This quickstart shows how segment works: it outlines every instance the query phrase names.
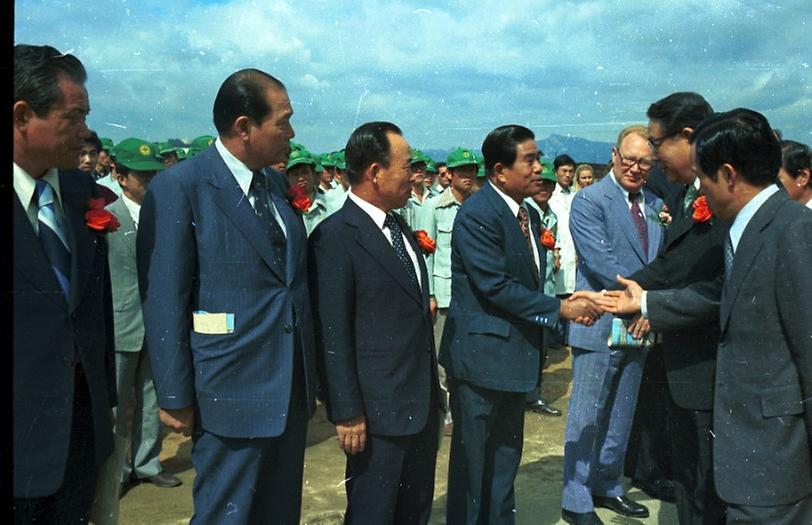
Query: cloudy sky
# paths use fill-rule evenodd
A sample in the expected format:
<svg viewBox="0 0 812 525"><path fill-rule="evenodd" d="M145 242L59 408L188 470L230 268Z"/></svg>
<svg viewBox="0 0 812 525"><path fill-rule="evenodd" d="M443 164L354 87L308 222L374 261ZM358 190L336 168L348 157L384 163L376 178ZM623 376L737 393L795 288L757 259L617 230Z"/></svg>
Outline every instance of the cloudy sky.
<svg viewBox="0 0 812 525"><path fill-rule="evenodd" d="M424 148L478 147L489 130L501 124L518 123L531 127L540 139L554 133L612 142L623 124L644 121L648 104L674 91L698 91L719 111L744 106L760 111L789 138L812 143L812 93L809 70L812 56L812 1L718 0L539 1L523 0L424 2L413 1L127 0L15 1L15 43L47 44L78 56L89 70L90 126L117 142L131 135L155 141L214 133L210 110L218 87L229 74L246 66L263 69L285 82L294 107L295 140L318 152L340 149L355 126L370 120L390 120L402 127L412 146Z"/></svg>

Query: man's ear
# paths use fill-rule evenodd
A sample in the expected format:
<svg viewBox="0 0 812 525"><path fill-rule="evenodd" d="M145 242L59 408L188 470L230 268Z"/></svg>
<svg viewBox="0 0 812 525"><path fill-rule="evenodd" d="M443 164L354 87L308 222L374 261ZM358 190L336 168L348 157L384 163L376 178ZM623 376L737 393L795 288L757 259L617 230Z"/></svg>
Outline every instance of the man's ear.
<svg viewBox="0 0 812 525"><path fill-rule="evenodd" d="M501 182L505 182L505 176L504 172L506 166L500 162L496 162L492 170L492 174L495 175L497 180Z"/></svg>
<svg viewBox="0 0 812 525"><path fill-rule="evenodd" d="M693 128L688 127L684 127L680 132L680 136L684 137L685 139L689 139L691 135L693 132Z"/></svg>
<svg viewBox="0 0 812 525"><path fill-rule="evenodd" d="M718 172L718 176L723 177L726 185L728 189L732 191L738 179L739 175L737 169L729 163L725 163L719 168Z"/></svg>
<svg viewBox="0 0 812 525"><path fill-rule="evenodd" d="M249 117L243 115L236 118L232 126L232 131L234 135L239 137L246 142L250 136L250 121Z"/></svg>
<svg viewBox="0 0 812 525"><path fill-rule="evenodd" d="M811 174L809 168L805 168L800 171L798 176L795 180L799 187L805 187L809 186L810 178Z"/></svg>
<svg viewBox="0 0 812 525"><path fill-rule="evenodd" d="M377 184L379 175L381 171L382 167L379 163L374 162L368 166L364 172L363 179L369 180L376 184Z"/></svg>
<svg viewBox="0 0 812 525"><path fill-rule="evenodd" d="M23 132L26 128L28 123L35 113L27 102L22 100L14 103L13 108L13 117L14 127Z"/></svg>

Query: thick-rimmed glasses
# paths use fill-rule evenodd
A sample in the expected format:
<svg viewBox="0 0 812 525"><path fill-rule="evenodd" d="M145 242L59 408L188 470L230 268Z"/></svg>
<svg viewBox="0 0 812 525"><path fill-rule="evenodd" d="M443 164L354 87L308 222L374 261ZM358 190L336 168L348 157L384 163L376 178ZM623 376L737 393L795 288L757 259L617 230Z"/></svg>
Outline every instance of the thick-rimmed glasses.
<svg viewBox="0 0 812 525"><path fill-rule="evenodd" d="M677 133L672 134L668 134L657 138L653 137L649 137L648 143L652 151L656 152L663 143L666 140L676 135Z"/></svg>
<svg viewBox="0 0 812 525"><path fill-rule="evenodd" d="M624 170L630 170L636 165L643 171L649 171L653 167L654 161L649 158L644 158L636 159L628 157L624 157L616 147L615 151L619 159Z"/></svg>

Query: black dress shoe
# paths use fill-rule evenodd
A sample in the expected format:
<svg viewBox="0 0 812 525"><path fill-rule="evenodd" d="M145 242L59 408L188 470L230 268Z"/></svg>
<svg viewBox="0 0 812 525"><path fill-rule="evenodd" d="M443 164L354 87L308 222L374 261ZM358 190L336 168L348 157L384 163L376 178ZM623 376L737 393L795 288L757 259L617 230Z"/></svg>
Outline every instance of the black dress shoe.
<svg viewBox="0 0 812 525"><path fill-rule="evenodd" d="M610 497L593 496L593 504L597 507L601 507L609 509L619 514L630 517L639 518L649 517L649 511L647 507L633 501L626 496Z"/></svg>
<svg viewBox="0 0 812 525"><path fill-rule="evenodd" d="M183 483L181 480L175 476L164 472L162 472L154 476L138 480L145 483L150 483L162 488L167 488L179 486Z"/></svg>
<svg viewBox="0 0 812 525"><path fill-rule="evenodd" d="M562 518L566 523L577 525L603 525L603 522L594 511L587 513L576 513L562 508Z"/></svg>
<svg viewBox="0 0 812 525"><path fill-rule="evenodd" d="M542 400L538 400L527 404L527 410L543 415L556 416L561 416L561 411L552 407Z"/></svg>

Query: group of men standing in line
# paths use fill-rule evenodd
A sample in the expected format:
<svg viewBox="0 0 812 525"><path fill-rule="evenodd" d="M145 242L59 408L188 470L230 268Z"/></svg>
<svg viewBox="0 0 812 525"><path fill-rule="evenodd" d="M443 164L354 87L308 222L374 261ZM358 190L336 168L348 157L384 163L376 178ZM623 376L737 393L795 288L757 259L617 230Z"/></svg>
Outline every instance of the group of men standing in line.
<svg viewBox="0 0 812 525"><path fill-rule="evenodd" d="M99 208L97 183L74 169L87 129L88 100L84 68L76 58L49 47L15 46L14 161L14 473L15 521L81 522L89 517L99 471L112 449L113 407L122 402L115 375L118 326L113 317L118 264L137 274L148 363L129 359L127 377L152 369L161 423L193 437L195 523L299 523L306 425L321 398L347 458L347 523L427 523L431 509L439 432L448 404L453 418L447 511L447 523L514 523L514 483L521 457L527 393L538 386L544 335L570 321L574 381L565 437L563 517L569 523L600 523L595 506L642 518L649 510L625 497L619 479L646 351L608 347L611 315L634 315L628 329L641 336L650 328L661 331L671 404L666 414L673 444L680 523L716 522L801 523L812 517L811 415L804 403L812 391L810 309L798 308L812 290L805 264L812 255L812 215L775 186L782 153L768 122L760 114L742 109L715 115L699 95L678 92L649 107L649 125L624 128L612 152L612 172L573 197L568 227L577 256L576 292L563 299L544 293L551 246L544 239L541 216L527 200L542 192L544 170L532 130L516 125L499 126L482 144L487 180L475 194L467 193L468 170L460 170L457 190L437 197L437 209L460 201L451 224L448 305L440 306L429 272L441 267L400 214L412 192L411 148L399 127L387 122L370 122L353 131L346 146L346 201L308 235L300 211L287 200L290 181L267 168L288 159L293 109L283 83L257 68L237 71L221 84L212 109L218 136L209 148L147 180L138 173L159 170L147 161L149 144L133 144L132 158L121 158L120 186L140 207ZM671 226L662 223L662 202L642 189L656 159L671 180L685 185L671 209ZM135 260L107 256L119 240L115 230L135 237ZM717 218L695 220L697 180ZM446 308L437 358L434 314ZM438 363L445 369L449 400L440 386Z"/></svg>

